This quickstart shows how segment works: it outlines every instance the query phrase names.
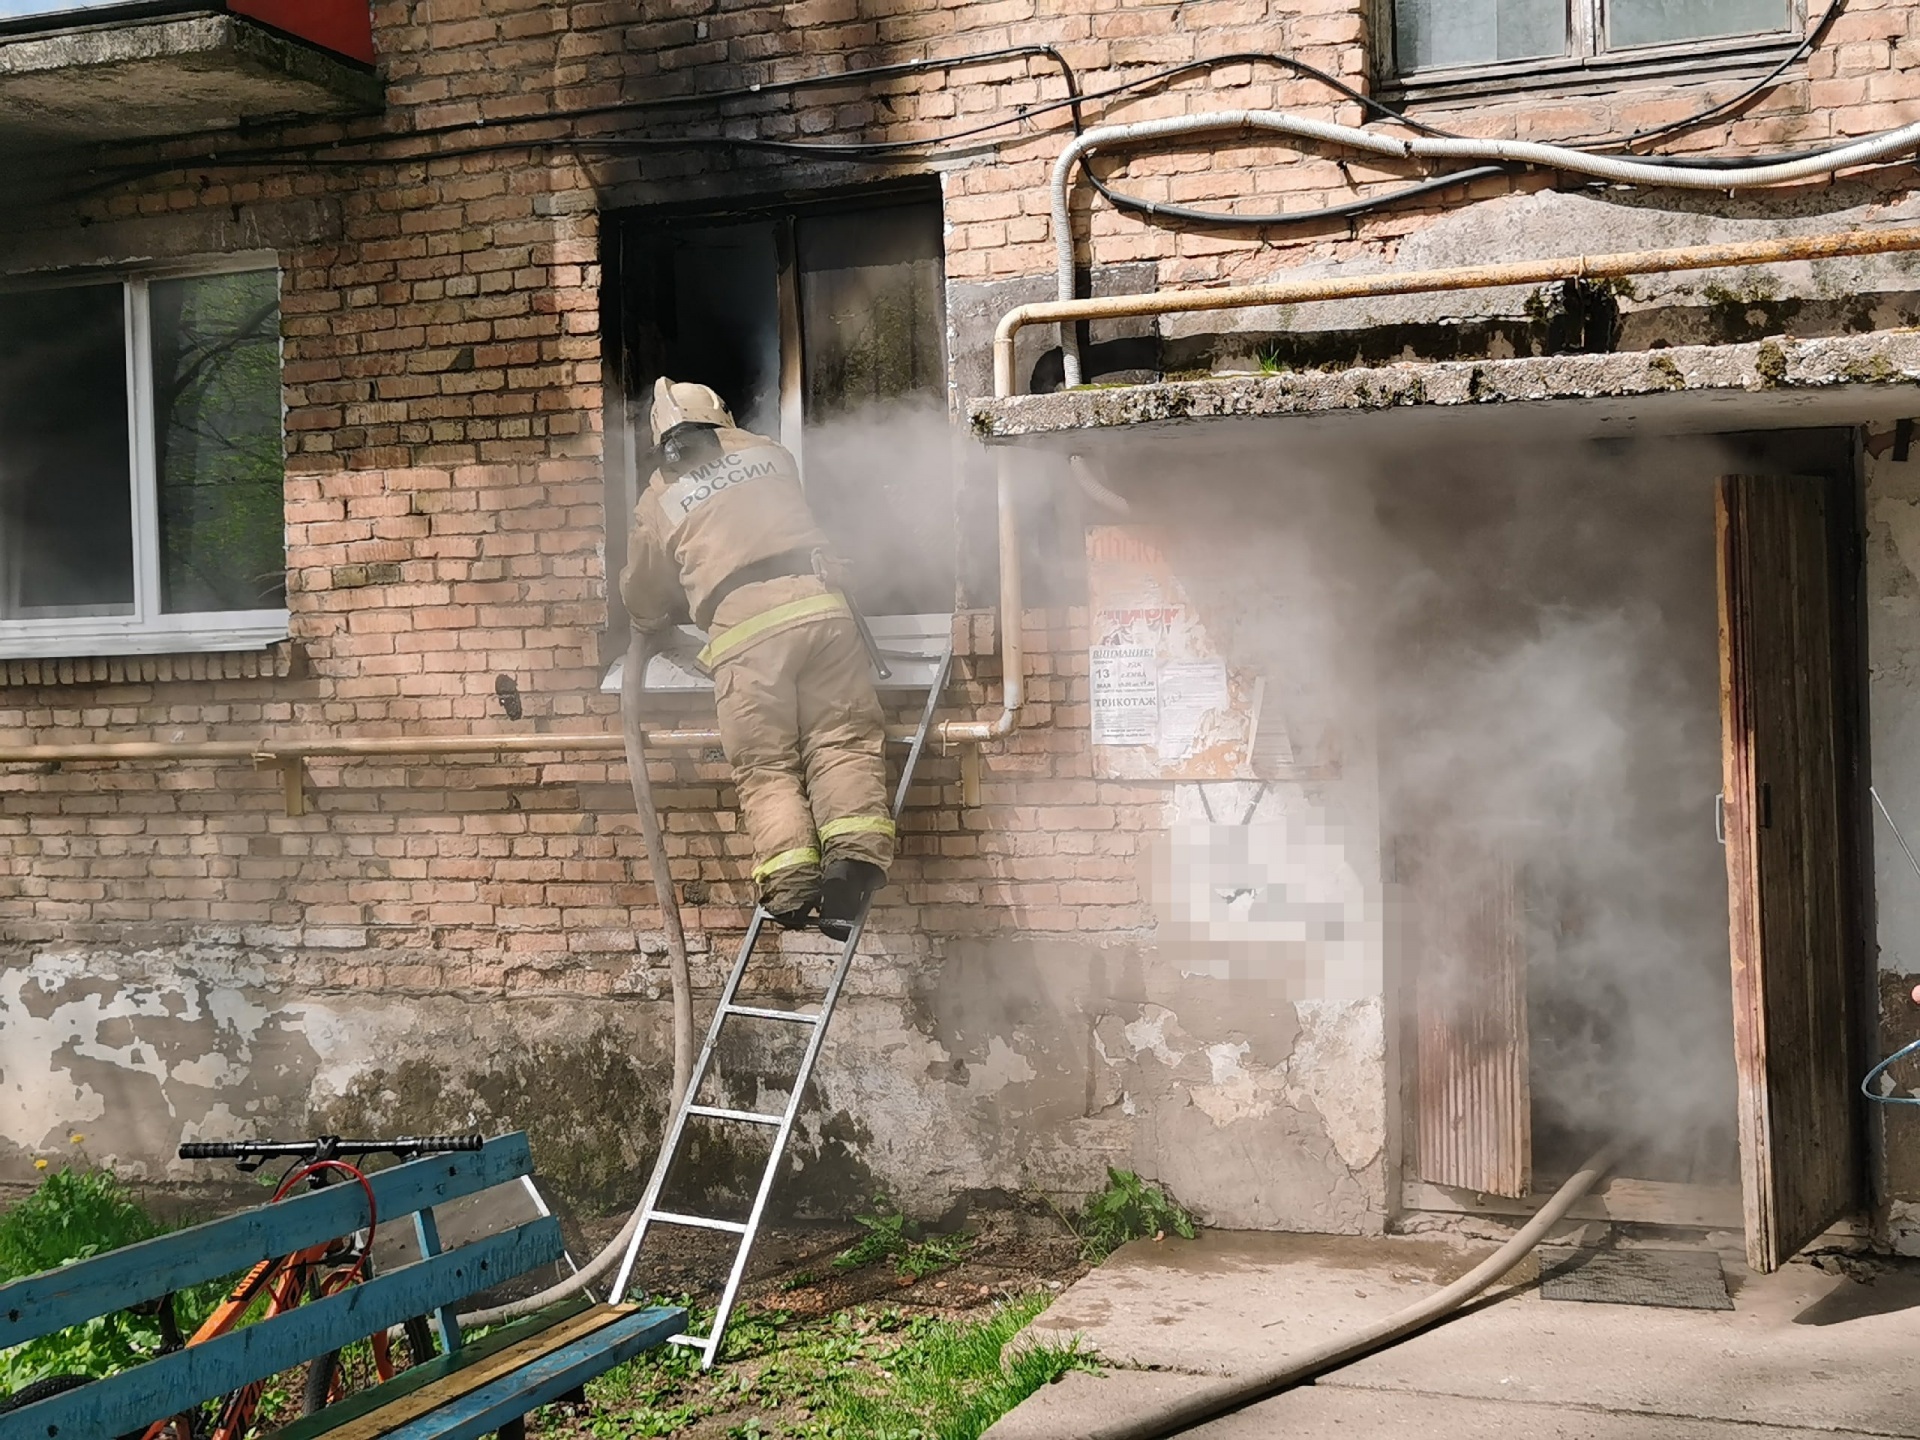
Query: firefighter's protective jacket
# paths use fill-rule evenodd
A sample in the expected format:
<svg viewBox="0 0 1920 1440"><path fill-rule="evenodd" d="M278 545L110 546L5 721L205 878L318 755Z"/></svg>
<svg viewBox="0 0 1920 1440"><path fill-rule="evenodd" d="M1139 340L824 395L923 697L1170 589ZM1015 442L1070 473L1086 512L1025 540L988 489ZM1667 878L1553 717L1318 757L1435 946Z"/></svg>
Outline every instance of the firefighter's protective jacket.
<svg viewBox="0 0 1920 1440"><path fill-rule="evenodd" d="M701 658L713 671L720 729L753 845L762 903L776 914L804 907L818 890L823 851L887 868L894 848L883 761L884 723L865 652L845 601L816 575L813 556L829 545L806 501L795 461L776 441L724 426L715 432L720 452L672 478L657 471L637 505L620 592L637 627L655 633L688 615L712 636Z"/></svg>
<svg viewBox="0 0 1920 1440"><path fill-rule="evenodd" d="M684 611L702 628L719 634L763 608L752 584L726 594L722 588L741 571L791 555L795 594L826 594L826 587L813 578L807 557L829 544L809 509L792 455L775 441L740 429L719 428L715 434L721 453L672 480L657 471L636 507L628 560L621 582L623 599L637 626L649 634L675 622Z"/></svg>

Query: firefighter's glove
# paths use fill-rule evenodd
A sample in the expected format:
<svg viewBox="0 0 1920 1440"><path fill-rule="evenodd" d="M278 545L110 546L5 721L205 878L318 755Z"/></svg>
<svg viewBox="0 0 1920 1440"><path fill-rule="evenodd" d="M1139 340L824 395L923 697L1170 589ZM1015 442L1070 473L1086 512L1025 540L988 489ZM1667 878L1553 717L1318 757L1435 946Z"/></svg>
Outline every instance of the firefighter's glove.
<svg viewBox="0 0 1920 1440"><path fill-rule="evenodd" d="M695 674L705 673L700 661L701 644L677 626L668 626L648 633L645 638L650 654L665 657L683 669Z"/></svg>
<svg viewBox="0 0 1920 1440"><path fill-rule="evenodd" d="M830 590L844 594L850 590L853 582L852 566L823 549L814 549L812 556L813 569L817 578Z"/></svg>

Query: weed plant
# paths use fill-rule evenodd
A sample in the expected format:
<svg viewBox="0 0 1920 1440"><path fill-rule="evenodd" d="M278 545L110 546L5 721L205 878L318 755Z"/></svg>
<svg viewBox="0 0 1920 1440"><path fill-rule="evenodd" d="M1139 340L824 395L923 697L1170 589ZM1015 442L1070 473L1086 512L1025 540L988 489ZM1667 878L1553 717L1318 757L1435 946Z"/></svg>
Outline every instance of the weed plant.
<svg viewBox="0 0 1920 1440"><path fill-rule="evenodd" d="M1107 1189L1092 1198L1076 1217L1064 1217L1080 1241L1082 1256L1090 1263L1099 1263L1122 1245L1137 1239L1159 1238L1169 1233L1192 1240L1197 1228L1192 1216L1158 1187L1142 1180L1136 1173L1109 1167Z"/></svg>
<svg viewBox="0 0 1920 1440"><path fill-rule="evenodd" d="M919 1227L881 1197L875 1197L875 1213L854 1217L865 1233L833 1260L830 1268L841 1273L891 1259L898 1275L903 1279L922 1280L958 1264L973 1242L971 1235L923 1235Z"/></svg>

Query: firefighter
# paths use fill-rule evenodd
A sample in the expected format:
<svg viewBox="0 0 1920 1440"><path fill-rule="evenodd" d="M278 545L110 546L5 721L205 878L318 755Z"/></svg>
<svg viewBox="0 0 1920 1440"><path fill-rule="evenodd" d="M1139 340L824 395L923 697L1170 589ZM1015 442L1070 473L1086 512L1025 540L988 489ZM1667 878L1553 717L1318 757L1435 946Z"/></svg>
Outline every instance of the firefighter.
<svg viewBox="0 0 1920 1440"><path fill-rule="evenodd" d="M633 622L658 649L675 649L674 624L685 615L711 636L698 661L712 675L720 732L754 850L754 875L761 905L788 929L805 926L815 914L821 931L843 940L892 860L894 841L883 758L884 720L869 671L869 654L802 489L794 457L772 440L738 429L721 398L706 386L660 379L654 389L651 429L661 462L638 503L620 590Z"/></svg>

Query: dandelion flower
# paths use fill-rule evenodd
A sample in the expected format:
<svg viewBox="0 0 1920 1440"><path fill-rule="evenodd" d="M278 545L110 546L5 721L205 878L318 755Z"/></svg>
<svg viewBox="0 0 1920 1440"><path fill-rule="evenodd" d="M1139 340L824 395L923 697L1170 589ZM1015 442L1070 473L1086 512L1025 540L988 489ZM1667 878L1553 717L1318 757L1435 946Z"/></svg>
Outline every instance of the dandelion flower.
<svg viewBox="0 0 1920 1440"><path fill-rule="evenodd" d="M70 1136L70 1142L74 1144L79 1144L83 1142L85 1138L84 1134L76 1133Z"/></svg>
<svg viewBox="0 0 1920 1440"><path fill-rule="evenodd" d="M37 1170L43 1170L47 1168L49 1163L45 1158L35 1160L34 1165Z"/></svg>

